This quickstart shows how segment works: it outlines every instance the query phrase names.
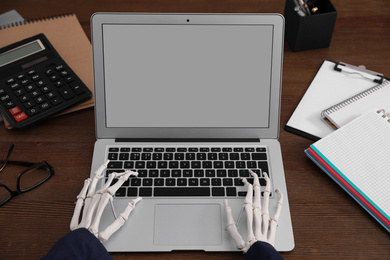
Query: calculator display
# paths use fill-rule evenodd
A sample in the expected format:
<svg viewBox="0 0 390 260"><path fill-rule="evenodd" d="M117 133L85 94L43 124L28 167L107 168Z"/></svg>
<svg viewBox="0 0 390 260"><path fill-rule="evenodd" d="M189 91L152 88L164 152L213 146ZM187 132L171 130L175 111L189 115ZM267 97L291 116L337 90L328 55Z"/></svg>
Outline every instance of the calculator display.
<svg viewBox="0 0 390 260"><path fill-rule="evenodd" d="M8 64L28 56L38 52L44 50L45 48L41 41L39 39L34 41L18 47L6 52L2 54L0 54L0 67L1 67Z"/></svg>

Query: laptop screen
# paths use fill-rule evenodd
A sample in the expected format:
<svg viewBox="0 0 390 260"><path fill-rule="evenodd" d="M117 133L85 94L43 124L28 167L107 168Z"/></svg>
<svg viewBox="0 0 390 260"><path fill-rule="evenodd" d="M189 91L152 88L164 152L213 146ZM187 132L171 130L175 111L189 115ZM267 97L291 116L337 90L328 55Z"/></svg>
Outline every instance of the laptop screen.
<svg viewBox="0 0 390 260"><path fill-rule="evenodd" d="M103 36L105 68L107 127L269 127L270 71L273 26L259 25L103 25Z"/></svg>
<svg viewBox="0 0 390 260"><path fill-rule="evenodd" d="M244 128L269 129L275 113L271 113L273 104L272 99L279 101L272 89L275 88L275 78L280 80L280 49L275 58L275 27L273 23L224 23L220 24L204 23L144 23L102 22L99 28L103 66L100 77L104 86L104 93L101 97L104 104L104 127L116 129L127 128L213 128ZM275 59L279 60L279 69L274 71Z"/></svg>

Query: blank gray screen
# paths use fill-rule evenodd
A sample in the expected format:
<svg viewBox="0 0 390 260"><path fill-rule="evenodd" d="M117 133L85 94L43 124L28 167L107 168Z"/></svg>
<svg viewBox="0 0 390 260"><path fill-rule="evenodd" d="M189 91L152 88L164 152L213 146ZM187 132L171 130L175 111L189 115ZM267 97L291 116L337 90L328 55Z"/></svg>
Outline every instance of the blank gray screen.
<svg viewBox="0 0 390 260"><path fill-rule="evenodd" d="M107 127L269 127L269 121L273 27L265 25L144 25L117 25L104 24L103 30L105 95Z"/></svg>

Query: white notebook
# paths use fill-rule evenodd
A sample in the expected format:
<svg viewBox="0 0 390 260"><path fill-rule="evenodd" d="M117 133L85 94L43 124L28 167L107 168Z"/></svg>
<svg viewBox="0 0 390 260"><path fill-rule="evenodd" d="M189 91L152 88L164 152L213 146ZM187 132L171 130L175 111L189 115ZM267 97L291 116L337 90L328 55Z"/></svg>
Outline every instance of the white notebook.
<svg viewBox="0 0 390 260"><path fill-rule="evenodd" d="M351 97L323 111L321 115L322 119L330 126L335 129L339 128L349 122L355 118L372 109L376 107L380 107L385 109L386 111L390 111L390 81L385 81L381 84L373 87L369 89Z"/></svg>
<svg viewBox="0 0 390 260"><path fill-rule="evenodd" d="M390 232L390 157L390 138L387 137L390 132L390 113L383 110L374 109L360 116L344 126L313 144L306 152L327 174L340 184L351 195L386 228Z"/></svg>

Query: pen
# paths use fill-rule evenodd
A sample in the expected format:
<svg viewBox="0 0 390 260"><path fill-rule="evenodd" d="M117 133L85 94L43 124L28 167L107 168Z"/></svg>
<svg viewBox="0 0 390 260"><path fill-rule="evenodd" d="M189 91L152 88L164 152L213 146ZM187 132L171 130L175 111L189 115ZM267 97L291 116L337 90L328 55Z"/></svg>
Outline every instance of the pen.
<svg viewBox="0 0 390 260"><path fill-rule="evenodd" d="M311 15L310 9L309 8L307 4L307 0L299 0L302 1L304 10L306 11L307 15Z"/></svg>
<svg viewBox="0 0 390 260"><path fill-rule="evenodd" d="M298 0L294 0L295 5L294 9L297 13L299 16L305 16L306 14L307 13L303 10L298 2Z"/></svg>

